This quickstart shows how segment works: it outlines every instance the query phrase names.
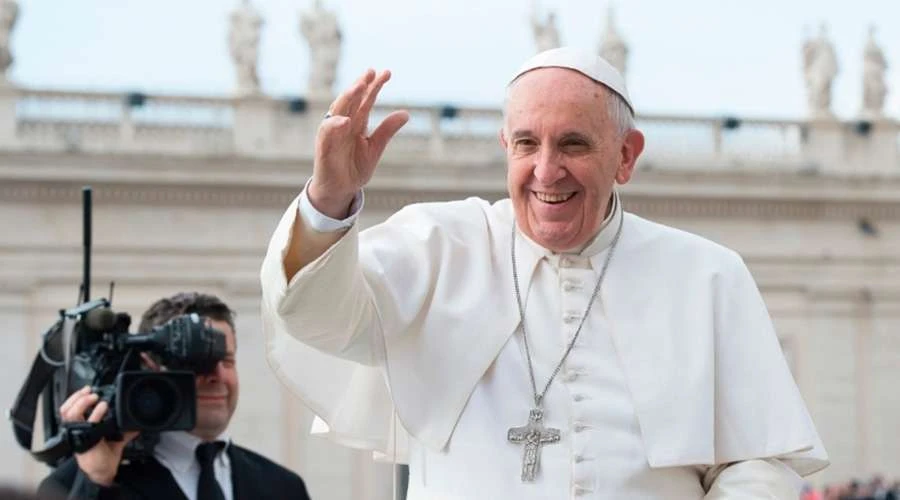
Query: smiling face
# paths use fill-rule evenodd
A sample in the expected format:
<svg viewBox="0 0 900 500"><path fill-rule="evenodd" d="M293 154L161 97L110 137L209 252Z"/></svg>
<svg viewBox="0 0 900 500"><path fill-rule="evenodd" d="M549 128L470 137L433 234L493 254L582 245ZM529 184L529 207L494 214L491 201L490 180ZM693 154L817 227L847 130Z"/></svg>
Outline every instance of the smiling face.
<svg viewBox="0 0 900 500"><path fill-rule="evenodd" d="M508 169L507 182L517 224L526 235L537 243L553 251L564 252L583 246L597 233L607 213L614 183L624 184L629 181L636 161L643 148L644 137L637 129L621 133L610 112L608 89L575 71L561 68L543 68L527 72L511 87L507 103L505 124L500 138L507 155Z"/></svg>

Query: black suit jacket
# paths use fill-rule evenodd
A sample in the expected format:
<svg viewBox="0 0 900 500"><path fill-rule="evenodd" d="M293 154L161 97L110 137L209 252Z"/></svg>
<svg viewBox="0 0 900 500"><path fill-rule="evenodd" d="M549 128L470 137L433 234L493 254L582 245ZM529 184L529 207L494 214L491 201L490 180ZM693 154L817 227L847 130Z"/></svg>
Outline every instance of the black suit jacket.
<svg viewBox="0 0 900 500"><path fill-rule="evenodd" d="M80 470L74 458L70 458L57 467L39 486L39 494L51 498L63 498L85 500L118 500L159 499L186 500L185 496L168 469L154 458L119 466L114 486L107 488L92 483ZM304 481L296 474L256 453L231 443L228 450L231 465L234 500L290 499L310 500Z"/></svg>

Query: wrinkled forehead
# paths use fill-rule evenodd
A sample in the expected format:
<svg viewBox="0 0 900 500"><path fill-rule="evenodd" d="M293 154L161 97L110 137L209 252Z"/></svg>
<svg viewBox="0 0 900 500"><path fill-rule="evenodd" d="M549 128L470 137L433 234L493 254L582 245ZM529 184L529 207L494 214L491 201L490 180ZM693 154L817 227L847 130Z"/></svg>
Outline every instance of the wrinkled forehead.
<svg viewBox="0 0 900 500"><path fill-rule="evenodd" d="M603 112L607 109L608 97L612 94L608 88L574 71L560 68L541 68L520 76L508 90L504 113L507 122L514 117L518 119L542 116L548 113L557 114L566 113L579 115L596 112Z"/></svg>

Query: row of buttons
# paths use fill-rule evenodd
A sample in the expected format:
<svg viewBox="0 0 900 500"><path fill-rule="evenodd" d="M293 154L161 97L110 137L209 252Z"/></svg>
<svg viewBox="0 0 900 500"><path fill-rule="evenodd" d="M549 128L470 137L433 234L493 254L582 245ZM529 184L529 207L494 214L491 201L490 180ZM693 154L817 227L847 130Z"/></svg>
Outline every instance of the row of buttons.
<svg viewBox="0 0 900 500"><path fill-rule="evenodd" d="M575 484L573 487L573 494L576 496L583 496L593 491L592 489L582 484ZM576 454L574 457L574 462L577 464L592 460L580 454ZM588 426L577 421L574 426L575 432L581 432L590 426Z"/></svg>
<svg viewBox="0 0 900 500"><path fill-rule="evenodd" d="M582 281L575 279L567 279L563 281L562 286L563 290L569 292L582 289ZM565 324L574 324L581 321L582 317L582 314L576 311L569 311L564 315L563 320Z"/></svg>
<svg viewBox="0 0 900 500"><path fill-rule="evenodd" d="M583 289L583 283L580 279L569 278L562 281L562 289L566 292L571 292ZM562 257L559 262L560 268L583 267L587 267L590 265L584 260L576 262L574 259L567 257ZM563 321L567 324L573 324L582 320L582 313L571 311L564 314ZM575 496L584 496L592 492L592 489L580 484L575 484L572 491ZM570 369L564 373L564 380L568 382L574 382L581 374L578 370ZM572 428L576 433L580 433L591 427L581 422L576 422ZM580 463L590 460L580 454L574 456L574 463ZM586 396L582 394L574 394L572 397L575 402L580 402L586 399Z"/></svg>
<svg viewBox="0 0 900 500"><path fill-rule="evenodd" d="M563 290L569 292L582 289L582 284L581 280L571 279L567 279L563 281L562 286ZM564 315L563 320L565 324L574 324L581 321L583 314L576 311L569 311Z"/></svg>

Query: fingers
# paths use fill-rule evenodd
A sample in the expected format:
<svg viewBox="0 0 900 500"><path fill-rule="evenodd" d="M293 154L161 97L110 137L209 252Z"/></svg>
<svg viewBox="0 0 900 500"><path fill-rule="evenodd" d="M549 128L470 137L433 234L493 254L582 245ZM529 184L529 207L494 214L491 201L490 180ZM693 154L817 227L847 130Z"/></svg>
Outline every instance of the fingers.
<svg viewBox="0 0 900 500"><path fill-rule="evenodd" d="M381 156L391 138L409 121L409 114L404 111L395 111L386 117L371 135L369 139L373 157L377 158Z"/></svg>
<svg viewBox="0 0 900 500"><path fill-rule="evenodd" d="M60 417L62 421L70 422L81 421L85 420L85 415L88 409L97 403L99 396L95 393L90 393L90 387L86 387L72 394L60 408Z"/></svg>
<svg viewBox="0 0 900 500"><path fill-rule="evenodd" d="M386 70L377 75L374 70L368 69L354 84L351 88L340 95L333 103L328 112L335 117L347 116L352 117L356 125L355 129L364 129L367 124L370 112L382 87L391 77L390 71Z"/></svg>
<svg viewBox="0 0 900 500"><path fill-rule="evenodd" d="M375 76L374 70L368 69L354 84L350 89L339 95L328 111L333 115L338 116L351 116L362 96L363 96L370 83Z"/></svg>
<svg viewBox="0 0 900 500"><path fill-rule="evenodd" d="M99 423L108 410L108 404L106 401L102 401L95 406L87 420L90 423Z"/></svg>
<svg viewBox="0 0 900 500"><path fill-rule="evenodd" d="M391 77L390 71L385 70L372 82L368 85L367 92L358 109L354 118L355 127L355 131L360 132L364 132L368 124L369 116L379 93L384 85Z"/></svg>
<svg viewBox="0 0 900 500"><path fill-rule="evenodd" d="M85 386L80 389L69 396L60 407L59 411L61 415L68 412L69 408L78 400L85 395L90 394L90 386Z"/></svg>
<svg viewBox="0 0 900 500"><path fill-rule="evenodd" d="M369 88L371 87L373 79L375 79L375 74L374 70L370 69L366 73L364 79L359 82L360 86L352 95L346 111L343 115L350 116L355 118L359 112L358 110L360 103L364 98Z"/></svg>

